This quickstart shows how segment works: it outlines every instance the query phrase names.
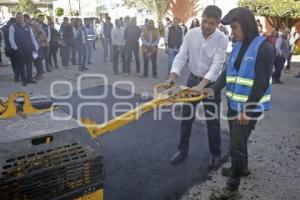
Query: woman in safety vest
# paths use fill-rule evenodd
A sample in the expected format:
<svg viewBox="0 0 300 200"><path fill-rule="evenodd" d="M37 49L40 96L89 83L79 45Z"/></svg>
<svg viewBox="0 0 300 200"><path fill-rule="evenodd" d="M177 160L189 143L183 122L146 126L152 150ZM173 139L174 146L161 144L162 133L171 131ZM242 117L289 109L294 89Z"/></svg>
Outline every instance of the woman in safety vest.
<svg viewBox="0 0 300 200"><path fill-rule="evenodd" d="M271 108L270 104L271 94L271 85L270 83L274 58L274 51L272 47L265 37L259 35L257 25L253 13L248 9L238 7L230 11L221 21L225 25L230 25L234 37L237 41L234 46L232 51L227 60L226 68L216 82L209 88L204 89L202 93L208 97L226 86L226 93L228 104L228 113L227 113L230 131L230 145L231 167L222 169L222 175L229 177L226 186L221 190L214 191L211 195L210 200L239 199L241 196L238 190L240 183L240 177L249 175L248 162L247 141L258 119L261 118L263 113Z"/></svg>

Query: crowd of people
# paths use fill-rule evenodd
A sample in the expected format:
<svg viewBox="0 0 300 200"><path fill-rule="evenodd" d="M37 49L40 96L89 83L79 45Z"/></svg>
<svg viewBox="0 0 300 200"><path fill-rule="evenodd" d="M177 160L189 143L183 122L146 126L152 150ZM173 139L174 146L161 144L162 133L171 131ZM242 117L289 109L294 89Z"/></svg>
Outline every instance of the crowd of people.
<svg viewBox="0 0 300 200"><path fill-rule="evenodd" d="M212 193L210 200L233 199L240 199L238 190L242 176L249 176L247 143L249 136L254 129L258 118L266 111L270 110L270 104L272 87L271 78L275 84L282 84L280 78L285 62L288 63L285 72L289 73L291 60L299 37L299 25L292 33L287 27L280 35L278 27L274 27L269 35L263 33L263 28L259 20L255 20L254 14L248 9L239 7L232 10L221 20L222 10L216 6L207 6L203 12L201 23L197 19L193 20L189 29L184 25L180 19L175 17L172 21L168 18L165 27L159 23L157 29L153 20L146 20L142 26L138 26L135 18L128 17L116 19L113 24L110 17L106 16L105 22L101 25L100 37L103 48L103 62L112 61L112 70L115 75L122 74L129 77L131 70L132 54L134 54L137 75L144 78L149 76L149 60L152 64L152 77L157 79L157 57L160 38L164 37L165 52L168 56L168 65L166 69L168 75L167 86L174 84L184 67L188 67L190 72L187 84L195 93L213 97L203 100L207 126L209 148L211 153L210 169L214 169L219 167L222 160L221 156L220 113L221 90L226 87L226 94L228 102L228 119L230 135L230 145L231 167L222 169L222 175L229 177L225 187ZM64 18L59 30L55 29L54 23L50 18L45 24L45 16L41 14L36 19L18 12L3 28L6 56L10 58L14 74L14 82L22 81L23 86L29 83L35 83L43 78L43 73L59 68L57 57L58 48L60 49L61 63L62 67L68 68L70 64L77 65L79 71L88 71L87 64L92 64L92 56L97 35L92 20L73 19ZM183 118L180 130L180 139L177 152L171 157L170 162L174 165L179 164L188 156L189 144L193 122L195 118L195 109L199 102L194 102L192 106L188 105L183 106ZM144 65L142 74L140 63L140 41ZM229 55L227 51L230 39L233 44L233 48ZM36 76L32 75L32 63L36 69ZM122 61L122 68L120 73L119 66L119 56ZM231 25L231 36L225 25ZM217 114L217 117L211 118L210 114Z"/></svg>
<svg viewBox="0 0 300 200"><path fill-rule="evenodd" d="M112 70L115 75L120 74L128 77L131 73L132 54L134 54L135 60L135 69L136 75L144 78L148 77L149 60L152 64L152 77L157 79L157 55L160 39L164 38L165 51L168 56L168 65L166 70L169 74L175 57L178 53L187 32L194 28L200 27L200 23L198 19L193 19L188 29L181 20L175 16L173 20L166 18L166 24L158 23L157 29L153 20L146 19L143 25L139 26L137 24L136 18L125 17L116 19L113 24L110 17L106 16L104 22L100 20L100 30L98 35L95 28L93 19L69 18L65 17L58 31L55 28L55 23L51 18L47 18L42 14L37 15L37 18L31 18L28 14L17 13L15 18L11 18L8 22L2 29L0 36L0 41L4 40L6 56L10 58L11 63L13 70L15 83L21 81L24 86L28 83L35 83L43 78L43 73L49 72L60 67L57 57L57 53L60 52L61 60L61 66L67 69L69 65L78 65L78 71L88 70L87 64L92 64L92 57L96 41L100 38L103 49L103 58L104 62L111 61L113 66ZM274 27L268 35L263 32L263 27L259 20L256 21L260 36L264 35L272 45L274 49L276 57L274 63L273 83L283 84L280 78L285 64L287 62L285 72L290 73L291 59L300 36L295 29L291 32L287 27L281 34L278 27ZM220 23L217 28L227 36L234 44L235 40L224 25ZM140 51L141 46L143 62L143 70L141 70ZM121 57L122 63L122 67L119 71L119 57ZM33 77L32 65L34 65L36 73ZM0 55L0 63L3 62ZM33 53L33 57L28 55ZM300 73L295 77L300 77Z"/></svg>

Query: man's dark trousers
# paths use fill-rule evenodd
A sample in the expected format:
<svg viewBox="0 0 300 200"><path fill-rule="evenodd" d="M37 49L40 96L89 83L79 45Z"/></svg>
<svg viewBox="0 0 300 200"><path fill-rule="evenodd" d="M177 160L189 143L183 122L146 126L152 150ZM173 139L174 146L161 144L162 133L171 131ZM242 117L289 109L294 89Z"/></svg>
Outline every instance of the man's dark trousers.
<svg viewBox="0 0 300 200"><path fill-rule="evenodd" d="M13 50L13 54L16 62L17 74L20 74L23 84L29 81L32 81L32 64L33 60L32 55L33 49L31 48L24 48L20 49L16 50L18 51Z"/></svg>
<svg viewBox="0 0 300 200"><path fill-rule="evenodd" d="M221 102L220 92L216 92L214 98L208 98L203 100L204 106L206 120L209 145L210 150L211 154L218 157L221 153L220 145L221 141L220 130L220 100ZM188 118L181 121L181 125L180 136L180 143L178 147L180 151L188 151L189 145L189 141L191 134L193 122L195 118L195 113L198 102L192 104L193 109L188 105L184 105L182 113L183 118ZM187 84L188 87L193 87L199 84L202 78L191 74L188 79Z"/></svg>
<svg viewBox="0 0 300 200"><path fill-rule="evenodd" d="M130 73L131 72L131 68L132 52L133 52L135 57L136 67L136 73L140 74L140 66L139 49L139 43L138 43L134 45L130 44L126 45L127 52L126 73Z"/></svg>
<svg viewBox="0 0 300 200"><path fill-rule="evenodd" d="M143 53L144 65L144 75L142 76L147 77L148 77L148 69L149 61L151 58L152 66L152 73L153 77L157 77L157 52L152 52L151 56L149 57L145 54L147 53Z"/></svg>

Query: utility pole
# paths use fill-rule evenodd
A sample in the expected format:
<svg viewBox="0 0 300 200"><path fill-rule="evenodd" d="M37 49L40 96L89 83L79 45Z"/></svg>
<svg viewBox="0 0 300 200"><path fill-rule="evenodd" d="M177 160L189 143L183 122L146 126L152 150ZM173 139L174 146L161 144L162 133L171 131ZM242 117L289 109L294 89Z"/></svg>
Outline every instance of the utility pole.
<svg viewBox="0 0 300 200"><path fill-rule="evenodd" d="M70 13L72 13L71 0L69 0L69 7Z"/></svg>
<svg viewBox="0 0 300 200"><path fill-rule="evenodd" d="M79 0L79 17L81 14L81 0Z"/></svg>

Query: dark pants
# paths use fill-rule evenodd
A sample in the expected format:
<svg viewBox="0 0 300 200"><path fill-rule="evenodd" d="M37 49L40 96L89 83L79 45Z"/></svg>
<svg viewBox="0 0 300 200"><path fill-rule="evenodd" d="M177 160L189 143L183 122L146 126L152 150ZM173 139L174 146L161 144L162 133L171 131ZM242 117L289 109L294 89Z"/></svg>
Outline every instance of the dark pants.
<svg viewBox="0 0 300 200"><path fill-rule="evenodd" d="M44 55L44 50L41 48L39 48L38 52L38 56L33 62L37 72L37 76L38 75L42 74L43 68L42 59L43 61Z"/></svg>
<svg viewBox="0 0 300 200"><path fill-rule="evenodd" d="M276 55L274 63L275 69L275 71L273 73L273 78L276 79L280 79L282 70L284 66L286 58L285 57L281 57L277 56Z"/></svg>
<svg viewBox="0 0 300 200"><path fill-rule="evenodd" d="M14 79L17 80L21 79L20 78L20 74L18 74L18 72L15 59L13 54L13 50L11 49L5 48L5 52L6 56L10 59L14 75Z"/></svg>
<svg viewBox="0 0 300 200"><path fill-rule="evenodd" d="M15 60L16 66L16 73L17 77L20 76L23 83L25 83L32 80L32 55L33 49L31 48L21 48L17 50L18 51L13 50L13 59Z"/></svg>
<svg viewBox="0 0 300 200"><path fill-rule="evenodd" d="M70 56L70 49L71 49L70 45L65 45L60 48L61 53L60 51L62 63L63 66L69 66Z"/></svg>
<svg viewBox="0 0 300 200"><path fill-rule="evenodd" d="M76 52L77 54L76 44L75 40L74 40L71 45L72 60L72 65L76 65Z"/></svg>
<svg viewBox="0 0 300 200"><path fill-rule="evenodd" d="M50 45L50 64L53 68L53 66L56 68L58 68L57 59L57 54L59 47L59 45L57 44L52 44L54 45ZM52 62L53 59L53 64Z"/></svg>
<svg viewBox="0 0 300 200"><path fill-rule="evenodd" d="M103 57L104 55L104 61L106 61L108 56L108 52L110 52L110 59L112 62L113 53L113 49L112 40L110 39L104 39L103 43L104 45L104 50L103 54L104 52Z"/></svg>
<svg viewBox="0 0 300 200"><path fill-rule="evenodd" d="M86 63L87 55L87 46L86 44L81 42L81 40L75 40L75 46L78 56L78 65L80 70L81 68L85 67Z"/></svg>
<svg viewBox="0 0 300 200"><path fill-rule="evenodd" d="M287 59L287 65L286 69L290 69L291 65L292 53L290 53Z"/></svg>
<svg viewBox="0 0 300 200"><path fill-rule="evenodd" d="M119 56L121 53L122 65L122 71L123 73L127 73L125 68L126 62L126 57L125 50L123 47L121 50L119 46L113 46L113 70L114 74L118 73L118 66Z"/></svg>
<svg viewBox="0 0 300 200"><path fill-rule="evenodd" d="M49 71L50 69L50 47L48 46L44 47L41 47L41 48L43 52L44 58L43 58L45 61L45 65L47 70Z"/></svg>
<svg viewBox="0 0 300 200"><path fill-rule="evenodd" d="M146 54L147 53L143 53L144 65L144 77L148 77L148 67L149 61L151 58L152 66L152 73L153 77L157 77L157 52L153 52L149 58Z"/></svg>
<svg viewBox="0 0 300 200"><path fill-rule="evenodd" d="M130 73L131 71L131 64L132 56L132 52L134 53L136 65L136 73L140 73L140 67L139 50L139 45L138 43L135 45L128 45L126 46L127 52L126 73Z"/></svg>
<svg viewBox="0 0 300 200"><path fill-rule="evenodd" d="M228 121L229 125L230 133L230 147L231 165L231 169L232 171L231 176L227 181L227 188L231 190L235 190L239 188L241 174L243 170L244 169L248 167L248 154L247 145L248 139L251 133L255 128L256 123L257 121L256 119L250 120L249 125L238 125L236 119L232 119ZM237 112L233 110L228 106L229 108L227 116L230 118L235 117L237 116ZM254 114L250 116L253 117L257 118L262 114L260 113L254 113Z"/></svg>
<svg viewBox="0 0 300 200"><path fill-rule="evenodd" d="M206 118L211 118L214 116L213 119L206 120L207 125L207 129L208 139L210 151L212 155L219 156L221 153L220 145L221 141L220 130L220 100L221 102L220 92L216 92L214 99L206 99L203 101L204 105L205 115ZM195 118L195 112L193 112L190 106L184 104L182 114L184 118L191 116L193 116L186 120L182 120L181 125L179 150L184 151L188 151L189 141L191 134L193 122ZM188 77L187 86L189 87L193 87L200 83L202 79L201 77L197 77L192 74ZM195 111L196 106L200 102L197 102L192 104ZM209 113L213 113L214 115L212 115Z"/></svg>

